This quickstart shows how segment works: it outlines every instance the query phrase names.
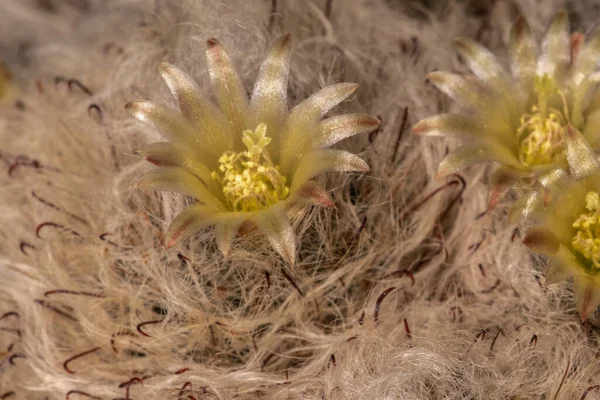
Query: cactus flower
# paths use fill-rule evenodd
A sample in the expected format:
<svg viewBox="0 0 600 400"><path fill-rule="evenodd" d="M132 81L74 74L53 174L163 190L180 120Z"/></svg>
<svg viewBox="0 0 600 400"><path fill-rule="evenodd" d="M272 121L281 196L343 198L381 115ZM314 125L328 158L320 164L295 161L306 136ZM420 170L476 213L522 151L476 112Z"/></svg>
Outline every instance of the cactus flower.
<svg viewBox="0 0 600 400"><path fill-rule="evenodd" d="M529 216L538 224L529 229L523 241L529 247L535 251L550 257L548 269L546 273L546 283L550 284L573 277L574 281L574 291L577 309L583 321L600 305L600 165L593 151L581 133L568 126L565 135L565 150L571 174L555 169L552 181L545 185L545 189L548 193L544 201L532 201L538 204Z"/></svg>
<svg viewBox="0 0 600 400"><path fill-rule="evenodd" d="M446 136L458 138L466 142L444 158L439 167L438 176L443 176L475 164L493 162L500 164L490 179L490 209L513 187L521 187L552 169L566 167L565 148L565 128L570 125L581 131L593 148L600 148L600 99L592 90L600 78L600 74L596 72L597 62L600 57L600 33L583 46L584 36L578 33L570 35L567 14L563 11L555 16L542 42L540 52L524 19L519 19L511 30L509 55L511 72L506 71L489 50L468 39L460 38L454 41L458 52L474 75L470 77L444 72L434 72L428 75L430 82L462 106L465 112L441 114L422 120L414 126L413 133L428 136Z"/></svg>
<svg viewBox="0 0 600 400"><path fill-rule="evenodd" d="M145 101L132 101L125 106L136 118L150 125L161 133L167 141L145 145L136 153L159 167L141 177L133 186L140 189L181 193L195 198L198 202L183 210L169 225L165 241L167 247L210 225L215 225L216 243L223 254L227 255L234 237L244 223L250 223L264 234L273 248L290 264L294 263L296 249L295 236L287 216L293 205L312 204L333 207L333 203L327 192L311 179L327 171L368 171L369 167L361 158L347 151L328 149L332 144L356 134L371 131L379 126L379 120L363 114L350 114L322 118L334 107L354 93L358 84L342 83L323 88L290 110L287 103L287 88L291 50L290 35L285 35L275 41L262 64L250 98L224 47L215 39L208 39L206 53L214 100L209 100L191 78L173 65L161 63L159 71L179 104L180 112Z"/></svg>

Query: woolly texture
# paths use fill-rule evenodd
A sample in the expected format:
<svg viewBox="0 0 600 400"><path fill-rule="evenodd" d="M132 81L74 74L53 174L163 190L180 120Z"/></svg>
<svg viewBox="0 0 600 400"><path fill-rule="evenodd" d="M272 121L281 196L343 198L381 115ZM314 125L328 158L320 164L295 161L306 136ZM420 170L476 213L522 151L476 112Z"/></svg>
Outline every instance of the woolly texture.
<svg viewBox="0 0 600 400"><path fill-rule="evenodd" d="M451 141L421 140L409 134L410 126L424 117L448 111L447 100L424 79L433 70L466 71L451 47L454 36L470 37L493 51L504 64L509 29L520 10L538 38L562 3L558 0L499 2L477 9L474 3L407 1L241 1L35 1L7 0L0 3L3 57L19 91L16 101L0 109L0 157L4 173L0 174L0 399L231 399L235 398L304 399L573 399L598 397L598 318L592 315L581 325L569 283L545 287L539 273L544 263L520 243L521 227L505 225L506 203L485 215L487 170L476 167L437 181L433 176ZM365 113L382 119L379 131L349 139L334 146L362 156L372 169L368 174L331 174L319 180L330 192L337 209L312 208L301 218L291 219L298 245L297 263L291 269L254 232L237 241L225 259L217 249L210 228L165 251L162 243L168 224L190 201L179 194L137 192L128 188L146 167L132 152L159 136L130 118L123 105L136 97L175 107L175 103L155 75L160 61L177 65L207 90L209 79L202 49L207 38L217 37L225 44L248 90L269 43L285 31L294 36L289 92L291 108L325 85L354 81L361 86L353 101L341 103L338 113ZM580 2L573 2L573 29L587 31L594 17Z"/></svg>

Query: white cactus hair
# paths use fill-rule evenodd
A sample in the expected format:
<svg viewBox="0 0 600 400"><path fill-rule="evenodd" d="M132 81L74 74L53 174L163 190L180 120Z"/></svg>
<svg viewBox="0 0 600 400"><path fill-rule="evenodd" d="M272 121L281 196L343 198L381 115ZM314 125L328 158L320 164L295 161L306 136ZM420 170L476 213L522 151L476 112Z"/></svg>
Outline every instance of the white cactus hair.
<svg viewBox="0 0 600 400"><path fill-rule="evenodd" d="M472 168L436 182L435 171L451 140L429 140L410 135L410 126L420 119L447 109L447 101L423 78L433 70L464 70L451 45L456 36L475 38L503 58L511 24L520 12L539 39L552 15L563 6L570 11L574 28L586 32L594 22L583 1L540 0L484 2L479 14L472 12L477 1L451 2L375 0L294 1L188 0L179 2L118 0L40 1L3 0L0 5L0 50L19 91L14 104L0 109L0 399L232 399L236 398L397 399L590 399L599 397L598 317L592 316L582 325L576 312L569 283L543 286L543 262L520 243L521 228L505 224L508 198L486 215L486 168ZM146 166L132 152L157 136L128 115L123 106L135 97L175 106L156 70L163 60L189 73L206 90L209 82L203 53L205 40L214 36L225 44L249 90L268 44L282 32L292 33L293 41L289 95L293 106L323 86L343 81L361 84L353 99L337 107L340 112L364 112L382 118L381 130L337 145L365 158L372 170L365 174L329 174L326 178L336 209L313 209L292 219L298 245L297 264L291 269L256 234L236 240L226 259L217 251L210 229L166 251L162 242L167 225L187 202L181 195L142 193L128 187Z"/></svg>

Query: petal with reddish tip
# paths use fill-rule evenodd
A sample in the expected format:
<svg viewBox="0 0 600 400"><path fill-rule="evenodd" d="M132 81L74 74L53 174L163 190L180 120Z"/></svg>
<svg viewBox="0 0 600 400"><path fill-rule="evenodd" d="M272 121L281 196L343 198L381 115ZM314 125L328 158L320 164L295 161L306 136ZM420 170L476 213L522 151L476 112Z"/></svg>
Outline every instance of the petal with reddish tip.
<svg viewBox="0 0 600 400"><path fill-rule="evenodd" d="M547 229L543 227L537 226L529 229L523 241L525 245L536 252L543 254L552 256L558 252L560 244L557 238Z"/></svg>
<svg viewBox="0 0 600 400"><path fill-rule="evenodd" d="M459 114L440 114L422 120L413 126L412 131L415 134L425 136L435 136L452 137L471 140L480 138L489 133L478 120L470 116Z"/></svg>
<svg viewBox="0 0 600 400"><path fill-rule="evenodd" d="M335 208L335 204L327 192L316 182L312 181L308 181L297 190L294 194L292 200L296 200L304 202L310 204L324 207Z"/></svg>
<svg viewBox="0 0 600 400"><path fill-rule="evenodd" d="M359 157L352 153L341 150L319 149L311 152L302 157L293 177L291 184L291 192L294 192L310 179L318 175L327 171L359 171L364 172L369 170L368 165Z"/></svg>
<svg viewBox="0 0 600 400"><path fill-rule="evenodd" d="M577 311L579 312L582 321L584 321L588 316L594 312L600 303L600 286L592 277L581 274L576 274L574 277L574 293Z"/></svg>
<svg viewBox="0 0 600 400"><path fill-rule="evenodd" d="M566 130L565 140L566 144L566 155L572 175L578 180L579 180L599 171L600 165L593 151L586 140L580 132L572 126L568 126Z"/></svg>
<svg viewBox="0 0 600 400"><path fill-rule="evenodd" d="M511 168L499 167L492 175L490 179L490 187L488 199L488 209L493 209L497 204L508 192L512 186L518 183L521 179L525 178L528 174L522 171Z"/></svg>
<svg viewBox="0 0 600 400"><path fill-rule="evenodd" d="M289 265L293 266L295 261L296 247L296 239L282 203L271 207L254 215L251 220L256 224L272 246Z"/></svg>
<svg viewBox="0 0 600 400"><path fill-rule="evenodd" d="M287 90L291 51L291 35L287 34L277 39L270 49L265 59L261 65L254 87L251 102L251 109L254 114L254 124L264 123L269 127L278 127L282 120L284 115L287 110Z"/></svg>
<svg viewBox="0 0 600 400"><path fill-rule="evenodd" d="M192 126L178 113L170 108L154 104L147 101L130 101L125 107L134 117L141 121L150 125L165 137L167 140L184 145L197 144L196 134Z"/></svg>
<svg viewBox="0 0 600 400"><path fill-rule="evenodd" d="M310 148L324 148L329 147L338 142L344 139L360 133L367 133L372 131L380 126L380 121L376 118L363 114L346 114L328 118L320 122L316 132L316 136L310 140Z"/></svg>
<svg viewBox="0 0 600 400"><path fill-rule="evenodd" d="M214 154L220 155L226 150L232 148L233 138L233 131L218 108L202 94L202 92L194 80L182 71L170 64L164 62L160 64L159 70L173 95L178 101L182 115L195 126L199 128L201 140L206 143L206 148Z"/></svg>
<svg viewBox="0 0 600 400"><path fill-rule="evenodd" d="M578 85L589 74L590 74L596 70L598 65L598 61L600 58L600 29L598 29L587 43L583 47L580 53L576 57L574 61L573 74L573 78L575 85Z"/></svg>
<svg viewBox="0 0 600 400"><path fill-rule="evenodd" d="M484 81L490 82L493 86L497 86L505 81L505 73L494 55L489 50L469 39L465 38L459 38L455 40L455 46L460 56L464 59L468 66L475 76Z"/></svg>
<svg viewBox="0 0 600 400"><path fill-rule="evenodd" d="M232 242L243 222L250 217L250 213L223 213L216 218L215 225L215 237L217 246L224 256L228 256Z"/></svg>
<svg viewBox="0 0 600 400"><path fill-rule="evenodd" d="M213 217L217 211L213 208L200 204L195 204L183 210L171 223L167 231L165 242L166 247L169 248L178 242L188 237L202 229L214 223L212 216Z"/></svg>
<svg viewBox="0 0 600 400"><path fill-rule="evenodd" d="M530 30L529 26L524 18L520 17L511 29L510 38L510 65L513 75L519 79L523 85L527 87L535 74L537 46Z"/></svg>
<svg viewBox="0 0 600 400"><path fill-rule="evenodd" d="M481 109L489 111L490 105L490 99L481 88L476 86L473 82L465 79L457 74L439 71L427 75L428 80L437 87L441 91L462 105L471 109Z"/></svg>
<svg viewBox="0 0 600 400"><path fill-rule="evenodd" d="M203 182L193 175L183 169L174 167L166 167L151 171L145 174L134 183L133 187L137 189L156 191L162 191L180 193L193 197L210 207L215 208L223 208L222 204L206 187Z"/></svg>
<svg viewBox="0 0 600 400"><path fill-rule="evenodd" d="M247 123L249 112L248 97L243 84L235 69L229 56L220 42L215 39L209 39L207 42L207 48L206 53L210 77L217 103L226 117L232 124L234 131L239 133L248 128Z"/></svg>
<svg viewBox="0 0 600 400"><path fill-rule="evenodd" d="M553 19L542 42L541 50L541 54L538 60L536 69L537 75L542 76L547 73L551 78L557 78L557 75L563 72L570 61L570 49L569 26L568 16L566 11L560 11Z"/></svg>
<svg viewBox="0 0 600 400"><path fill-rule="evenodd" d="M517 159L513 153L503 146L493 142L482 142L476 143L466 144L458 148L446 156L442 161L439 166L436 178L445 176L473 165L493 161L497 162L505 166L511 167L519 169L520 165Z"/></svg>
<svg viewBox="0 0 600 400"><path fill-rule="evenodd" d="M208 167L191 156L188 151L171 143L165 142L158 142L144 145L141 149L135 151L135 154L145 158L148 161L158 166L167 167L179 167L196 176L202 180L207 186L211 179L211 174Z"/></svg>

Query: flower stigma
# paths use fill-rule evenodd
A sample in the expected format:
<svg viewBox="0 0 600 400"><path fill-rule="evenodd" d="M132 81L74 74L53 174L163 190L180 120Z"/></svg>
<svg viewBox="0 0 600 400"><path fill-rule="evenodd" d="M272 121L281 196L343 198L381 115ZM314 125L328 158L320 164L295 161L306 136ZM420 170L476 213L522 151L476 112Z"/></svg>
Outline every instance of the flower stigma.
<svg viewBox="0 0 600 400"><path fill-rule="evenodd" d="M572 247L576 250L586 259L590 261L596 269L600 269L600 197L597 192L591 191L586 194L586 208L589 212L580 215L578 219L574 222L572 226L577 229L577 233L572 239Z"/></svg>
<svg viewBox="0 0 600 400"><path fill-rule="evenodd" d="M286 177L281 175L278 165L274 165L265 150L266 146L271 142L271 138L266 136L267 125L261 122L254 131L250 129L243 131L242 141L248 150L241 152L226 151L220 156L218 171L211 172L211 177L221 184L223 193L227 204L232 211L243 212L259 211L287 198L290 190L288 186Z"/></svg>
<svg viewBox="0 0 600 400"><path fill-rule="evenodd" d="M566 123L565 119L560 111L548 107L548 98L557 93L562 94L555 87L553 80L547 75L536 77L535 84L535 91L538 97L538 104L533 105L530 114L524 114L521 118L519 127L517 131L519 154L519 160L522 165L527 168L537 165L550 164L558 157L562 155L564 151L564 135Z"/></svg>

